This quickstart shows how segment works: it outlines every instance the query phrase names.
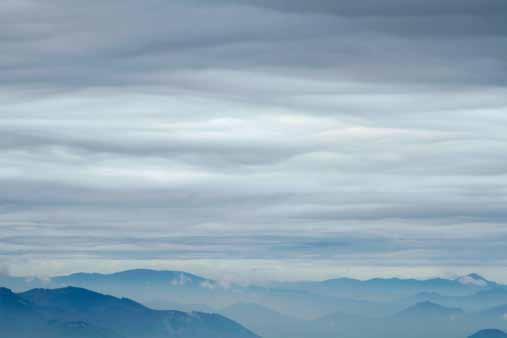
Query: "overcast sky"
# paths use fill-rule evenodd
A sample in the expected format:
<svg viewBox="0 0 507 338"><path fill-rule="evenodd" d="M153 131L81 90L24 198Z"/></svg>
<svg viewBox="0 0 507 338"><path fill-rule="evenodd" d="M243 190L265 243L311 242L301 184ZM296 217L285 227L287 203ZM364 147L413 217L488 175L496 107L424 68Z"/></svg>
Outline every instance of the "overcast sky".
<svg viewBox="0 0 507 338"><path fill-rule="evenodd" d="M376 276L447 276L474 271L507 282L507 0L144 0L2 0L0 10L0 266L14 274L47 275L81 271L111 271L137 267L180 269L233 280L318 279L344 275L364 278Z"/></svg>

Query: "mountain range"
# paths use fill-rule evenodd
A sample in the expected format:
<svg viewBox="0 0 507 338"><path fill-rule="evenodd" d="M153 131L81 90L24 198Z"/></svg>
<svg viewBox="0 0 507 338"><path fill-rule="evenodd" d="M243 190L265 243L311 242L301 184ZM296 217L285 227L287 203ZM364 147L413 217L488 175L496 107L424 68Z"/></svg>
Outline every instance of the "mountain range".
<svg viewBox="0 0 507 338"><path fill-rule="evenodd" d="M177 311L167 311L153 310L126 298L118 298L75 287L68 287L57 289L34 289L21 293L15 293L5 288L0 289L0 322L1 328L0 338L34 338L34 333L39 338L136 338L140 337L159 338L175 337L180 338L204 338L211 337L234 338L257 338L255 334L237 323L220 315L196 312L188 313Z"/></svg>
<svg viewBox="0 0 507 338"><path fill-rule="evenodd" d="M221 313L220 318L230 318L266 338L327 338L339 336L345 338L363 338L369 336L377 338L394 338L439 336L449 338L461 338L488 327L507 329L507 289L504 285L488 280L476 273L450 279L437 278L424 280L394 278L362 280L342 278L316 282L289 282L244 286L223 283L186 272L137 269L108 274L88 273L79 273L42 280L11 277L0 282L10 282L19 291L35 286L57 289L43 292L39 289L13 294L29 303L47 309L50 303L60 303L63 290L80 290L89 289L100 294L109 294L123 302L122 309L130 302L146 309L147 317L136 318L141 327L148 325L156 330L151 334L155 338L160 330L160 321L175 321L186 316L189 310L191 318L209 318L204 312ZM71 327L79 331L91 331L97 337L117 334L124 335L135 332L135 326L125 331L93 318L66 315L55 320L45 314L45 319L51 330L67 330ZM131 318L131 312L121 313L118 318ZM45 292L49 292L47 304L43 301ZM65 306L66 312L73 308Z"/></svg>

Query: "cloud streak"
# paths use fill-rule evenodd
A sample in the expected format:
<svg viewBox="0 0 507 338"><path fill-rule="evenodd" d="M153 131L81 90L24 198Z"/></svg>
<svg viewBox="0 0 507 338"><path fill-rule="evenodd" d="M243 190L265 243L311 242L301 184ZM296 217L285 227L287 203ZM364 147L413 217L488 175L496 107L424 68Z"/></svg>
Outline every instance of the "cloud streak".
<svg viewBox="0 0 507 338"><path fill-rule="evenodd" d="M205 259L223 262L224 270L239 271L256 259L283 271L312 262L319 277L324 269L347 272L350 267L384 265L387 271L414 272L413 266L447 267L452 266L502 266L507 259L503 249L507 179L506 99L507 33L505 1L381 1L203 1L89 1L78 6L67 1L18 1L0 3L0 72L0 229L1 256L20 274L44 266L47 271L70 272L75 270L68 259L111 267L116 260L127 266L156 263L165 267L184 262L196 268ZM303 268L301 278L311 277L311 269Z"/></svg>

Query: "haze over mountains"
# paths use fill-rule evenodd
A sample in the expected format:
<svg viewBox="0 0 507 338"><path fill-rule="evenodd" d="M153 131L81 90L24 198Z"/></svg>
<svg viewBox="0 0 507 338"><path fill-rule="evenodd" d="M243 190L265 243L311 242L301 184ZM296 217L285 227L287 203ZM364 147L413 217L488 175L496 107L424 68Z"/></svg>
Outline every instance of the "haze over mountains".
<svg viewBox="0 0 507 338"><path fill-rule="evenodd" d="M239 323L253 332L267 338L349 337L354 338L377 337L404 338L431 337L461 338L487 328L507 329L507 287L474 274L452 279L439 278L424 280L391 278L387 279L373 279L364 281L346 278L335 279L318 282L279 282L261 286L245 286L221 283L211 279L180 271L159 271L139 269L110 274L82 273L54 277L46 280L3 277L2 284L18 291L35 287L58 288L52 291L35 290L11 295L31 304L46 307L54 301L58 304L72 305L71 301L67 303L66 296L89 301L88 297L106 300L106 305L120 310L114 317L98 320L94 317L66 316L45 330L64 330L70 326L78 326L80 331L98 333L109 338L111 326L106 324L122 318L145 321L151 327L157 327L159 321L183 320L192 324L197 317L199 325L220 319L224 323L230 323L232 332L241 332L247 337L250 331L246 331L221 317L203 314L191 315L173 310L196 311L219 313ZM150 310L132 301L104 296L70 286L84 288L119 297L128 297L136 301L159 310ZM205 325L197 332L206 332L210 328ZM125 335L119 328L113 326L113 331ZM144 318L134 315L140 308ZM151 335L156 338L160 332L155 330ZM70 313L80 312L71 307ZM136 332L134 327L126 332Z"/></svg>

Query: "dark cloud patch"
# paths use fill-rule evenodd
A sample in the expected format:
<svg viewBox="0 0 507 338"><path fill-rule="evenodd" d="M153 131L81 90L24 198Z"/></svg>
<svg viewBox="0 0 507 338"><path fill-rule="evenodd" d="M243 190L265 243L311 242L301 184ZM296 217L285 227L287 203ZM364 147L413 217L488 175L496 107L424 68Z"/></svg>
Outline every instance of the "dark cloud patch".
<svg viewBox="0 0 507 338"><path fill-rule="evenodd" d="M320 0L313 1L295 0L245 0L244 3L275 8L282 10L295 11L306 13L316 12L340 15L365 16L428 16L451 15L498 15L504 11L507 11L507 6L504 1L498 0L488 0L481 2L470 0L450 0L443 2L435 0L426 1L422 0L410 0L406 1L396 0L389 0L380 2L372 0L346 1Z"/></svg>
<svg viewBox="0 0 507 338"><path fill-rule="evenodd" d="M78 8L66 1L30 3L13 11L4 11L5 52L0 59L4 83L13 86L75 88L95 86L124 87L140 85L151 91L155 87L175 90L184 88L197 91L213 91L219 88L205 87L197 80L184 82L173 75L177 71L216 68L237 70L287 68L289 73L306 72L320 68L346 81L379 81L395 85L408 82L419 83L440 83L494 85L505 85L505 32L505 3L491 0L486 3L448 1L444 3L415 1L401 3L394 1L375 3L369 1L349 2L332 1L314 2L247 2L242 6L228 1L220 4L206 2L156 1L122 4L115 1L92 1ZM345 14L336 18L322 15L341 11ZM269 7L279 8L280 12L269 11ZM134 22L136 29L129 29Z"/></svg>

